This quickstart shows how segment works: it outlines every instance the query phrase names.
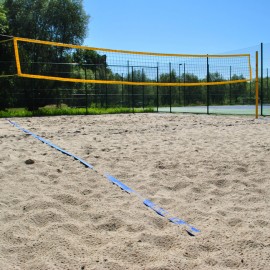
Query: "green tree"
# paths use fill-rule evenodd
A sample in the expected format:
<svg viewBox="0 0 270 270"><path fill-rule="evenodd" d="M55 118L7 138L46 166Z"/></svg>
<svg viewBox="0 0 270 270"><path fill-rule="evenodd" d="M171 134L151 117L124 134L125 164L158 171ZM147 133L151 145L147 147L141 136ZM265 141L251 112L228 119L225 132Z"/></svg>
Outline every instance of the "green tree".
<svg viewBox="0 0 270 270"><path fill-rule="evenodd" d="M46 22L49 27L49 31L50 35L48 39L64 43L78 44L82 44L86 36L89 17L85 12L83 8L82 0L50 0L48 6L48 8L45 15L47 19ZM55 11L63 11L61 12L51 12L52 10Z"/></svg>
<svg viewBox="0 0 270 270"><path fill-rule="evenodd" d="M6 11L7 20L9 28L8 33L9 35L29 38L75 44L82 44L86 36L89 18L83 8L83 0L3 0L4 7ZM38 62L52 62L50 63L68 62L72 57L72 50L62 47L59 48L51 46L46 46L34 44L26 44L20 43L20 54L23 67L26 72L38 74L42 72L53 75L66 74L65 76L71 76L72 70L71 66L44 64L38 64ZM17 81L17 88L23 88L24 89L26 99L28 103L26 106L30 109L35 109L36 107L45 105L45 98L53 102L53 95L60 99L61 95L61 89L67 85L66 83L37 81L23 79ZM34 101L37 96L40 97Z"/></svg>
<svg viewBox="0 0 270 270"><path fill-rule="evenodd" d="M4 8L2 1L0 1L0 34L6 34L8 29L8 23L6 15L6 10Z"/></svg>
<svg viewBox="0 0 270 270"><path fill-rule="evenodd" d="M181 89L183 92L183 103L185 106L198 104L197 105L204 103L203 102L204 97L203 94L203 87L201 86L182 86ZM198 76L192 73L187 72L187 73L181 75L180 81L184 81L187 83L199 83L199 79Z"/></svg>
<svg viewBox="0 0 270 270"><path fill-rule="evenodd" d="M209 87L210 95L210 104L213 105L220 104L224 104L225 99L226 95L226 85L216 85ZM218 72L212 72L214 73L210 73L210 81L213 82L221 82L225 80L222 75Z"/></svg>
<svg viewBox="0 0 270 270"><path fill-rule="evenodd" d="M100 69L105 69L103 68L107 67L106 59L106 55L101 55L96 52L97 51L89 50L76 50L73 54L73 60L77 63L84 65L86 65L87 69L92 69L90 70L96 71Z"/></svg>
<svg viewBox="0 0 270 270"><path fill-rule="evenodd" d="M159 102L160 106L169 106L171 103L172 105L172 97L173 93L176 88L175 87L167 86L163 86L165 87L160 87L160 98ZM160 74L159 81L159 82L170 83L177 82L176 70L175 72L174 68L171 72L165 73Z"/></svg>
<svg viewBox="0 0 270 270"><path fill-rule="evenodd" d="M9 28L9 34L16 36L44 40L55 41L64 43L81 44L86 36L89 19L89 17L85 12L83 8L82 0L4 0L4 6L7 11L7 15Z"/></svg>
<svg viewBox="0 0 270 270"><path fill-rule="evenodd" d="M12 42L6 41L8 42L4 42L0 43L0 53L1 57L0 62L0 75L7 75L14 74L14 70L10 62L10 58L12 54L13 50L12 49ZM13 100L12 99L12 92L8 90L13 86L13 81L9 78L0 78L0 110L4 110L6 106L11 106ZM7 34L8 30L8 23L5 9L2 0L0 0L0 35L4 35ZM2 36L1 36L0 41L9 39L8 37Z"/></svg>
<svg viewBox="0 0 270 270"><path fill-rule="evenodd" d="M247 89L247 83L245 82L243 83L239 83L233 84L230 86L232 102L236 104L240 104L244 102L245 100L249 98L249 93ZM245 79L243 75L238 75L234 74L231 79L234 81L239 80Z"/></svg>

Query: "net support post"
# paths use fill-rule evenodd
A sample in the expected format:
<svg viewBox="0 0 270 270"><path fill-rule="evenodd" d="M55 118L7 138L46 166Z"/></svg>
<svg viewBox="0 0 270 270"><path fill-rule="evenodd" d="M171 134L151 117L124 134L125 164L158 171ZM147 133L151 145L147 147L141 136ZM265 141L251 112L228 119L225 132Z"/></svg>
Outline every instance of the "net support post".
<svg viewBox="0 0 270 270"><path fill-rule="evenodd" d="M17 38L13 38L14 50L15 55L15 59L17 71L18 76L19 76L23 73L21 71L20 60L18 48L18 45Z"/></svg>

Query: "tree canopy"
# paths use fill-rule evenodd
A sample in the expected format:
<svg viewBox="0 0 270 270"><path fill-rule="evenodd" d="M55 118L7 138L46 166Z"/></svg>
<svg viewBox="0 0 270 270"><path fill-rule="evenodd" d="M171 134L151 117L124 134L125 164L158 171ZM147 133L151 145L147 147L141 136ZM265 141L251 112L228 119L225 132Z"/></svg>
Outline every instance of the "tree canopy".
<svg viewBox="0 0 270 270"><path fill-rule="evenodd" d="M7 31L8 27L8 23L6 15L6 11L5 10L2 2L0 0L0 34L5 34Z"/></svg>
<svg viewBox="0 0 270 270"><path fill-rule="evenodd" d="M86 36L89 19L89 17L84 10L82 0L4 0L3 4L7 14L7 20L9 28L8 33L10 35L29 38L75 44L82 44Z"/></svg>

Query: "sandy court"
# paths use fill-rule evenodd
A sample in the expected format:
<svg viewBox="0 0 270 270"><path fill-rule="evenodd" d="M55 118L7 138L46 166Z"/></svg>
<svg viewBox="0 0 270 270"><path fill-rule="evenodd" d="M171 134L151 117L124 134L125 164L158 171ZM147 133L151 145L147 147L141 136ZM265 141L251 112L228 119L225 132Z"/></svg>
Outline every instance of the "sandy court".
<svg viewBox="0 0 270 270"><path fill-rule="evenodd" d="M12 121L92 164L98 172L86 168L81 164L12 126L4 118L0 120L0 269L31 269L35 270L56 269L84 270L93 269L146 269L150 270L177 269L270 269L270 120L247 117L168 114L123 114L119 115L44 117L38 118L13 118ZM145 206L139 198L122 191L103 176L106 171L142 195L179 218L200 229L201 233L194 237L188 235L183 227L175 225ZM33 164L26 164L30 158Z"/></svg>

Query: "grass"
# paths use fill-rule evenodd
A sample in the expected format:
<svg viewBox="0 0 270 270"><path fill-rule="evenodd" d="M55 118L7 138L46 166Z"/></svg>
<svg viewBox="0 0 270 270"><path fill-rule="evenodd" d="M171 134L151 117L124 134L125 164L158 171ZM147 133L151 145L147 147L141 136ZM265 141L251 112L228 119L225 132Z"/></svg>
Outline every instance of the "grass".
<svg viewBox="0 0 270 270"><path fill-rule="evenodd" d="M50 106L46 106L34 111L30 111L24 108L17 108L9 109L2 111L0 111L0 118L13 117L23 117L42 116L46 116L69 115L87 115L85 114L91 115L110 114L133 113L143 113L154 112L154 108L133 108L135 109L129 108L120 107L116 108L92 108L92 107L87 109L87 113L85 108L73 108L65 106L60 107Z"/></svg>
<svg viewBox="0 0 270 270"><path fill-rule="evenodd" d="M11 108L13 109L9 109L2 111L0 111L0 116L1 118L10 117L28 117L33 116L33 113L24 108Z"/></svg>

